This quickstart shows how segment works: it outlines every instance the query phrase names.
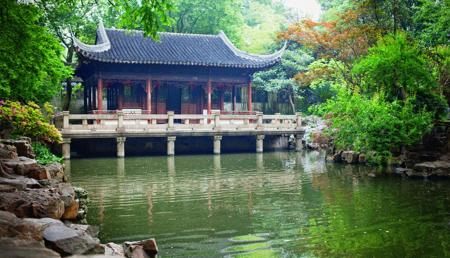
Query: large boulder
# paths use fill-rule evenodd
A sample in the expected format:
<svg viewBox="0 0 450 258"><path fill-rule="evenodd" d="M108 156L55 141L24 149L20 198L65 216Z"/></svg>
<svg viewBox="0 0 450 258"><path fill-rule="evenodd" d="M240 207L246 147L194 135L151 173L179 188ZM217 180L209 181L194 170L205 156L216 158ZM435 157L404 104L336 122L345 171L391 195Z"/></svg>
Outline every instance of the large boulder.
<svg viewBox="0 0 450 258"><path fill-rule="evenodd" d="M90 233L95 231L87 225L71 224L66 225L59 220L49 218L33 219L27 218L26 220L38 225L46 244L46 246L56 251L64 256L75 254L84 254L94 249L99 244L99 240Z"/></svg>
<svg viewBox="0 0 450 258"><path fill-rule="evenodd" d="M58 219L64 214L64 202L58 193L53 189L42 188L40 189L27 189L27 191L22 191L3 193L0 196L0 210L8 211L13 213L19 217L32 217L39 218L48 217Z"/></svg>
<svg viewBox="0 0 450 258"><path fill-rule="evenodd" d="M79 254L83 254L95 248L99 243L98 239L93 238L88 234L84 232L75 230L70 228L63 224L50 224L43 232L43 236L48 246L58 252L64 255Z"/></svg>
<svg viewBox="0 0 450 258"><path fill-rule="evenodd" d="M449 177L450 175L450 162L441 160L437 160L437 161L426 162L418 163L414 165L414 170L420 173L417 174L426 177L432 176L443 177Z"/></svg>
<svg viewBox="0 0 450 258"><path fill-rule="evenodd" d="M8 238L0 238L0 257L15 258L25 258L29 257L38 258L60 258L61 256L57 253L45 247L42 241L38 241L30 239Z"/></svg>
<svg viewBox="0 0 450 258"><path fill-rule="evenodd" d="M124 242L124 248L125 256L130 257L136 258L140 258L155 257L156 256L158 252L158 248L156 242L154 238L150 238L145 240L129 242Z"/></svg>
<svg viewBox="0 0 450 258"><path fill-rule="evenodd" d="M18 156L22 156L30 158L35 158L35 154L33 151L31 144L31 139L23 137L24 138L22 138L18 140L6 139L2 139L1 142L2 143L6 145L14 146L16 148Z"/></svg>
<svg viewBox="0 0 450 258"><path fill-rule="evenodd" d="M26 157L17 157L19 158L8 160L7 160L3 162L5 166L13 170L15 174L21 175L40 180L41 179L49 179L51 178L50 174L46 169L45 167L38 164L36 160Z"/></svg>
<svg viewBox="0 0 450 258"><path fill-rule="evenodd" d="M34 179L21 176L15 176L17 177L10 178L0 177L0 185L7 185L12 186L18 190L23 190L27 188L40 188L41 186L38 181Z"/></svg>
<svg viewBox="0 0 450 258"><path fill-rule="evenodd" d="M17 159L18 157L17 151L15 146L7 145L0 143L0 159Z"/></svg>
<svg viewBox="0 0 450 258"><path fill-rule="evenodd" d="M54 162L44 166L50 175L51 178L54 179L58 180L59 182L63 182L67 181L65 175L64 171L64 167L61 163L55 162Z"/></svg>
<svg viewBox="0 0 450 258"><path fill-rule="evenodd" d="M41 232L39 226L31 221L27 221L16 217L13 213L2 211L0 211L0 237L5 237L23 239L30 239L38 241L42 241L42 237Z"/></svg>

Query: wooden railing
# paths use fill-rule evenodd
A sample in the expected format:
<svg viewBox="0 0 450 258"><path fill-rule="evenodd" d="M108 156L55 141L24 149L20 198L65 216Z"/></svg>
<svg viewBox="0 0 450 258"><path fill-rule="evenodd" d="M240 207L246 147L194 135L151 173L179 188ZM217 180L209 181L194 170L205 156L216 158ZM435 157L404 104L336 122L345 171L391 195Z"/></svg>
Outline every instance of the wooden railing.
<svg viewBox="0 0 450 258"><path fill-rule="evenodd" d="M238 130L243 129L252 130L300 129L301 125L301 118L300 114L292 115L283 115L279 114L269 115L265 115L259 112L255 112L255 114L221 114L217 112L205 115L201 114L175 114L169 111L167 114L143 114L125 113L121 111L112 113L90 114L71 114L68 112L61 112L54 117L54 122L58 129L65 131L88 131L111 130L119 131L130 130L142 130L146 131L159 130Z"/></svg>

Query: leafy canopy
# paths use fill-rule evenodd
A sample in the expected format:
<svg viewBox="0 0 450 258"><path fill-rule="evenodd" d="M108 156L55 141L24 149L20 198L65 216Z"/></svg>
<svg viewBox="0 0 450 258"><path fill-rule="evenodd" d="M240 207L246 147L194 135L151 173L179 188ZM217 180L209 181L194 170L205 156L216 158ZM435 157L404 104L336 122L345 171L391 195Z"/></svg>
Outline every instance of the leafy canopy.
<svg viewBox="0 0 450 258"><path fill-rule="evenodd" d="M34 5L30 4L20 4L16 1L12 0L5 0L0 3L0 31L1 35L0 40L0 99L12 99L22 101L34 101L40 103L50 100L61 88L61 81L71 75L71 69L65 66L62 60L63 48L55 37L50 33L46 27L40 25L40 20L42 17L42 11Z"/></svg>

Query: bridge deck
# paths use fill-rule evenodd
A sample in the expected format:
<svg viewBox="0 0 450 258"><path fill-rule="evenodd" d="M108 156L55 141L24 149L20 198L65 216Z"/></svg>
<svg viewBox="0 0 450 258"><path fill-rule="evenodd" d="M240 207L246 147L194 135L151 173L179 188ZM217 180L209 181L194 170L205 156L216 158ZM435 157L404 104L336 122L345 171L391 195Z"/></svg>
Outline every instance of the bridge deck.
<svg viewBox="0 0 450 258"><path fill-rule="evenodd" d="M168 154L172 155L171 147L177 136L214 136L215 145L214 153L220 153L220 144L221 136L257 136L257 145L260 145L257 151L262 151L262 142L265 135L280 135L291 134L296 135L298 139L303 135L304 129L301 124L301 118L300 114L292 115L264 115L260 113L249 115L224 114L216 113L206 115L196 114L175 114L171 111L166 114L147 114L123 113L121 110L114 113L104 114L71 114L64 112L55 117L55 124L62 134L64 140L63 147L63 154L66 158L70 157L70 140L80 138L116 138L118 146L118 156L124 156L124 150L122 151L126 137L168 137ZM217 140L219 143L216 147Z"/></svg>

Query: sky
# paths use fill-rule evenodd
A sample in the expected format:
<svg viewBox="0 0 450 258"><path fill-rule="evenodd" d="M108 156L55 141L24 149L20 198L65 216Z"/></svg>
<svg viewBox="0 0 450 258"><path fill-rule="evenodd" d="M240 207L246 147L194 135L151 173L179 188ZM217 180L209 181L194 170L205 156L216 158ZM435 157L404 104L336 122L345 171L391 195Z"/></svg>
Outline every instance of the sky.
<svg viewBox="0 0 450 258"><path fill-rule="evenodd" d="M315 0L285 0L285 2L286 6L290 7L297 11L299 17L306 17L311 18L315 20L318 20L321 13L321 9L319 3Z"/></svg>

